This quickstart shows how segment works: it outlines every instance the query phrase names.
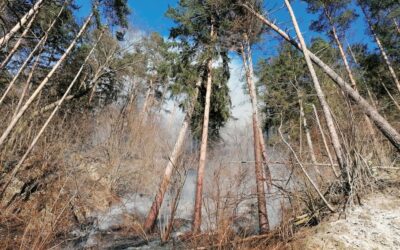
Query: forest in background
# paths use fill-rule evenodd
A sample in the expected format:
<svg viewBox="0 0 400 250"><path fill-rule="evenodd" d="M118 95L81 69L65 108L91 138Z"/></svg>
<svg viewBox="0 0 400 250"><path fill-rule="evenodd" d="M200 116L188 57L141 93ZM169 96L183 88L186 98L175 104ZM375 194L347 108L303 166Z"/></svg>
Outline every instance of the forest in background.
<svg viewBox="0 0 400 250"><path fill-rule="evenodd" d="M263 0L180 0L176 7L170 7L165 14L175 23L167 39L155 32L137 32L128 18L132 11L127 0L92 0L89 15L78 19L79 4L72 0L0 0L0 163L0 249L32 249L101 247L101 238L114 234L109 246L128 239L127 247L156 241L158 245L180 243L179 247L260 248L276 245L284 246L301 227L315 225L332 213L345 212L347 208L361 203L362 198L372 190L387 185L378 179L379 169L396 169L399 165L400 139L400 4L395 0L305 0L308 11L319 17L310 23L310 29L321 36L311 38L299 28L296 13L289 0L275 1L291 16L290 30L271 18L272 9L266 9ZM229 122L238 119L232 115L232 93L227 82L235 75L230 66L233 57L241 59L243 88L251 104L250 123L241 130L224 132ZM348 32L352 23L359 20L375 45L348 42ZM121 207L127 210L114 226L105 226L98 218L111 218L107 213ZM254 62L254 50L261 46L272 46L277 52L267 57L262 55ZM194 183L193 192L185 194L188 179ZM90 245L88 241L95 233L97 243Z"/></svg>

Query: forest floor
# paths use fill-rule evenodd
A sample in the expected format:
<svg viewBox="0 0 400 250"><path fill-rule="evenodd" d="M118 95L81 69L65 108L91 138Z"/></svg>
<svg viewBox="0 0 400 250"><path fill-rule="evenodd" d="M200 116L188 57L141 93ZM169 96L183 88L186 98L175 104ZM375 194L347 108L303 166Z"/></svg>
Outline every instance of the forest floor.
<svg viewBox="0 0 400 250"><path fill-rule="evenodd" d="M371 193L361 200L361 205L355 205L347 210L345 214L337 214L329 218L315 227L302 230L296 235L296 240L290 245L295 249L360 249L364 250L373 249L400 249L400 182L398 177L394 182L392 176L400 177L400 171L390 171L380 175L377 188Z"/></svg>

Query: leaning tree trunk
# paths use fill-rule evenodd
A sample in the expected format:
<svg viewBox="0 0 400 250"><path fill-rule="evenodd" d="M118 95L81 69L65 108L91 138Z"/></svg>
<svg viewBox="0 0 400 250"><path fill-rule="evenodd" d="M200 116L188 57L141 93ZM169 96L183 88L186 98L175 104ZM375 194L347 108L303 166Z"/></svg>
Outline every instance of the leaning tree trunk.
<svg viewBox="0 0 400 250"><path fill-rule="evenodd" d="M354 102L360 106L365 114L373 121L375 125L379 130L391 143L400 153L400 135L389 123L385 118L380 115L378 111L365 100L358 92L351 88L351 86L333 70L320 59L306 48L312 61L322 69L338 86L341 90L352 98ZM248 10L254 15L261 21L277 33L284 39L290 43L295 47L301 51L303 50L300 44L289 36L289 35L272 22L270 21L247 5L243 4L242 6Z"/></svg>
<svg viewBox="0 0 400 250"><path fill-rule="evenodd" d="M265 179L262 166L263 161L261 153L261 149L262 145L261 140L262 134L260 134L261 129L259 124L256 92L249 66L248 62L246 58L250 57L252 55L245 53L243 44L241 44L240 51L242 57L244 68L245 68L247 85L249 91L252 107L253 139L253 143L255 163L256 186L257 190L258 216L259 222L259 233L262 234L269 232L269 226L267 209L266 204L267 204L266 199L265 193L264 180ZM248 39L244 39L248 41L246 41L246 46L249 46Z"/></svg>
<svg viewBox="0 0 400 250"><path fill-rule="evenodd" d="M339 140L339 137L334 123L332 114L330 110L329 104L327 103L325 95L322 89L317 76L313 65L305 42L297 22L295 15L291 6L289 0L284 0L290 15L299 40L302 48L303 48L303 53L314 84L314 87L323 110L326 121L331 138L333 148L334 148L337 160L342 173L342 177L346 185L346 190L348 190L351 182L348 168L346 158Z"/></svg>
<svg viewBox="0 0 400 250"><path fill-rule="evenodd" d="M39 9L44 1L42 0L38 0L32 8L20 19L17 23L4 37L0 38L0 48L2 48L21 28Z"/></svg>
<svg viewBox="0 0 400 250"><path fill-rule="evenodd" d="M67 97L72 88L75 84L83 70L98 43L101 38L103 33L101 33L98 39L84 60L80 68L73 79L60 100L57 103L53 111L47 119L39 131L39 132L35 137L25 153L18 163L14 168L9 177L8 181L6 181L1 192L0 193L0 198L2 195L6 190L8 186L19 170L23 163L26 159L36 144L47 127L61 106Z"/></svg>
<svg viewBox="0 0 400 250"><path fill-rule="evenodd" d="M201 80L196 84L196 88L188 108L182 125L179 132L178 137L172 152L169 158L169 160L164 172L164 175L161 182L157 193L153 201L152 205L144 223L143 227L145 232L148 232L153 229L157 218L166 192L170 183L174 168L176 167L178 160L180 154L184 145L184 141L186 137L187 132L190 125L191 118L194 111L195 103L198 97L199 87Z"/></svg>
<svg viewBox="0 0 400 250"><path fill-rule="evenodd" d="M7 137L13 129L18 121L29 107L34 100L36 98L52 76L66 58L71 52L78 40L82 35L86 29L89 24L92 17L93 17L93 13L91 13L81 28L79 32L75 37L67 49L57 62L52 68L51 70L33 93L26 102L21 108L21 109L11 121L4 132L0 138L0 150Z"/></svg>
<svg viewBox="0 0 400 250"><path fill-rule="evenodd" d="M64 5L63 7L59 12L48 28L45 33L39 41L20 67L9 84L7 88L3 94L0 99L0 106L4 100L9 92L12 88L18 78L23 71L30 60L32 58L39 48L42 48L47 40L49 32L51 31L55 24L58 18L61 14L64 8Z"/></svg>
<svg viewBox="0 0 400 250"><path fill-rule="evenodd" d="M206 93L204 113L202 132L202 136L200 148L200 152L198 169L197 174L197 181L195 199L194 211L192 227L192 233L196 234L201 231L201 226L202 204L203 182L205 169L207 149L208 139L209 114L210 112L210 103L212 87L212 65L213 61L212 58L209 58L207 64L207 78ZM211 39L214 39L216 35L214 31L214 25L212 22L211 27L210 35Z"/></svg>
<svg viewBox="0 0 400 250"><path fill-rule="evenodd" d="M400 93L400 82L395 72L391 62L376 32L374 28L370 18L366 12L364 7L361 7L367 22L372 35L374 38L378 46L382 56L389 70L390 74L392 78L395 83L398 90Z"/></svg>
<svg viewBox="0 0 400 250"><path fill-rule="evenodd" d="M30 29L35 19L36 15L37 14L35 14L27 25L23 32L18 39L11 50L3 61L0 65L0 70L2 70L7 64L10 60L14 54L18 49L22 42L24 38Z"/></svg>

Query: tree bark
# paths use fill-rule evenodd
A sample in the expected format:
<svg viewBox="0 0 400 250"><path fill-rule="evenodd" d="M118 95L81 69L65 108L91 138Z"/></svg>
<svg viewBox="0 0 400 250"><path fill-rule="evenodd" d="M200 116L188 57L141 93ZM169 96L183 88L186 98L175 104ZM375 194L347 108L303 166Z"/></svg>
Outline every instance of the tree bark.
<svg viewBox="0 0 400 250"><path fill-rule="evenodd" d="M4 37L0 38L0 48L2 48L20 29L26 23L39 9L44 1L42 0L38 0L32 8L21 18L18 22Z"/></svg>
<svg viewBox="0 0 400 250"><path fill-rule="evenodd" d="M300 30L295 16L292 8L290 4L289 0L284 0L292 20L298 38L303 49L303 53L314 84L314 87L323 110L326 121L331 138L332 145L334 148L336 156L339 166L341 170L343 180L346 184L346 189L347 191L351 182L347 163L346 158L339 140L339 138L328 103L327 103L325 95L322 89L320 84L310 57L309 52L306 46L304 39Z"/></svg>
<svg viewBox="0 0 400 250"><path fill-rule="evenodd" d="M192 227L192 233L197 234L201 232L201 226L202 204L202 200L203 182L205 169L208 139L209 114L210 112L210 103L212 87L212 65L213 61L212 58L209 58L207 64L207 78L206 93L204 113L202 133L202 138L200 148L199 165L198 165L196 190L194 211ZM216 35L214 31L214 25L212 21L211 26L210 36L213 41Z"/></svg>
<svg viewBox="0 0 400 250"><path fill-rule="evenodd" d="M184 145L184 141L186 137L188 129L190 125L191 118L194 111L195 103L197 99L201 80L196 84L196 88L191 101L178 135L178 137L172 152L169 158L168 164L165 169L164 175L161 182L157 193L153 201L152 205L146 218L145 222L143 226L145 232L148 232L153 229L157 218L166 192L170 183L174 168L176 167L178 159Z"/></svg>
<svg viewBox="0 0 400 250"><path fill-rule="evenodd" d="M86 29L89 24L92 17L93 17L93 13L91 13L81 28L79 32L71 43L67 49L48 74L43 81L42 81L34 92L26 102L21 108L21 109L14 118L13 118L0 138L0 150L7 137L13 129L18 121L29 107L34 100L39 94L43 88L48 82L55 72L70 53L76 44L78 40L82 35Z"/></svg>
<svg viewBox="0 0 400 250"><path fill-rule="evenodd" d="M99 40L100 40L103 33L102 32L97 41L86 57L79 70L74 78L69 85L67 89L60 100L57 103L53 111L47 119L44 124L41 128L39 132L35 137L27 150L16 166L11 173L9 177L8 181L6 181L0 194L0 198L4 192L7 188L10 183L17 173L25 160L32 150L47 127L61 106L64 101L67 97L72 88L78 79L91 55L93 53L94 49L97 45Z"/></svg>
<svg viewBox="0 0 400 250"><path fill-rule="evenodd" d="M240 52L242 57L243 63L246 73L246 79L251 101L252 107L253 138L253 142L255 163L256 184L257 190L258 213L259 225L259 233L262 234L269 232L269 226L266 202L264 182L265 178L264 172L262 166L263 161L262 157L261 150L262 145L261 140L262 135L258 118L257 97L255 88L252 77L252 73L248 62L248 58L252 56L249 54L246 55L243 44L241 44ZM249 46L248 39L245 38L246 46Z"/></svg>
<svg viewBox="0 0 400 250"><path fill-rule="evenodd" d="M341 89L345 93L349 95L354 101L354 102L360 106L365 114L372 120L375 125L379 130L391 143L396 149L396 150L400 152L400 134L390 125L386 119L382 117L376 109L372 106L344 80L333 70L314 54L309 51L309 55L313 62L321 68ZM272 29L288 42L301 51L303 50L300 44L299 44L286 33L273 23L265 18L250 7L245 4L241 6L243 6L256 16L262 22Z"/></svg>

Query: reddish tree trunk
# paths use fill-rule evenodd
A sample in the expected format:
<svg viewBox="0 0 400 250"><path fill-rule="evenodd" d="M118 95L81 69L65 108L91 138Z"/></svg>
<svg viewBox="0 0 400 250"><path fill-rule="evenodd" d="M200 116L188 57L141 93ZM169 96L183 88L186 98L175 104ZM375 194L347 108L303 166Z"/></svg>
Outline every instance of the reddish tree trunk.
<svg viewBox="0 0 400 250"><path fill-rule="evenodd" d="M182 125L180 129L176 143L172 152L165 170L164 175L160 184L159 189L155 197L144 224L143 227L146 232L149 232L154 226L157 218L166 192L170 183L171 178L173 173L173 170L177 164L177 162L179 155L182 150L191 119L194 109L195 103L197 99L198 95L198 87L200 84L200 82L196 84L196 89L191 102L190 106L187 111Z"/></svg>
<svg viewBox="0 0 400 250"><path fill-rule="evenodd" d="M243 44L241 46L241 53L243 62L245 69L246 75L246 79L251 101L252 105L252 112L253 134L253 143L255 163L256 184L257 190L258 215L259 221L259 233L261 234L265 233L269 231L269 226L267 210L266 206L265 187L264 185L265 181L265 176L263 168L263 158L261 153L262 151L261 146L262 148L261 136L262 138L261 130L259 125L257 107L257 100L255 88L252 77L250 66L247 59L252 55L245 53Z"/></svg>

